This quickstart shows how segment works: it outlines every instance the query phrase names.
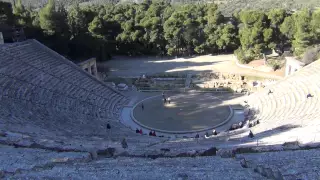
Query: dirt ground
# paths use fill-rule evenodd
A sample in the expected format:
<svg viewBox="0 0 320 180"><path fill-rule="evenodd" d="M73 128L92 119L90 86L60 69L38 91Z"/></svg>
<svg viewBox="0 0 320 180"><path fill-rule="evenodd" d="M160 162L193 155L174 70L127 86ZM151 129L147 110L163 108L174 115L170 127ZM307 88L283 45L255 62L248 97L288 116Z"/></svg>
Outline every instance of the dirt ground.
<svg viewBox="0 0 320 180"><path fill-rule="evenodd" d="M113 77L125 77L140 76L143 74L165 73L188 73L197 74L203 72L218 72L233 73L253 76L274 78L277 79L281 79L284 74L284 69L279 70L275 72L269 72L271 73L257 71L257 70L242 68L235 64L234 54L228 55L214 55L216 56L208 55L200 56L188 58L179 58L175 59L150 57L139 58L121 57L117 57L112 60L106 62L98 65L101 67L108 67L110 71L108 72L108 76Z"/></svg>

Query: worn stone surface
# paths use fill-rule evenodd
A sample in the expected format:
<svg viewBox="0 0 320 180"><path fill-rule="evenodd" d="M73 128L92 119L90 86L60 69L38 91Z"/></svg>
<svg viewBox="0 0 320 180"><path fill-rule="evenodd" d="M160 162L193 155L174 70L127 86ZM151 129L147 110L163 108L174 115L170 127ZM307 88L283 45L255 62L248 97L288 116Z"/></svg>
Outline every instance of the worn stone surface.
<svg viewBox="0 0 320 180"><path fill-rule="evenodd" d="M248 166L247 162L244 158L240 160L240 165L244 168L248 168Z"/></svg>
<svg viewBox="0 0 320 180"><path fill-rule="evenodd" d="M67 179L71 178L74 179L137 179L141 180L166 179L212 179L216 178L224 180L239 180L262 179L266 179L249 169L244 169L235 161L231 159L223 159L219 157L206 157L184 158L158 158L153 160L148 158L138 158L120 157L115 159L103 159L86 163L74 163L71 165L61 165L45 170L38 172L28 172L21 174L14 175L12 178L16 179L23 178L34 178L39 179L44 178Z"/></svg>
<svg viewBox="0 0 320 180"><path fill-rule="evenodd" d="M123 125L119 120L119 116L124 105L128 103L129 98L98 81L61 56L34 40L28 40L20 43L0 45L0 178L13 179L145 179L211 179L215 176L219 179L264 179L262 175L269 178L280 179L316 179L320 178L319 159L320 154L318 149L275 152L262 152L266 151L295 150L301 147L307 149L313 147L320 141L319 132L320 105L319 101L320 89L320 61L314 62L292 76L269 87L273 93L268 95L268 89L263 90L246 97L247 103L252 110L249 119L255 122L262 120L252 128L254 139L248 139L246 131L237 133L221 132L213 138L203 139L186 138L169 140L162 138L139 135ZM239 162L234 157L235 153L240 153L247 163ZM308 93L314 94L313 98L305 98ZM217 153L213 146L218 147ZM124 138L126 143L120 143ZM107 123L111 128L107 129ZM308 142L308 146L302 145ZM241 150L238 146L244 146ZM198 157L202 155L207 157Z"/></svg>
<svg viewBox="0 0 320 180"><path fill-rule="evenodd" d="M282 179L280 178L287 179L318 179L320 174L320 159L318 158L320 155L320 149L313 149L311 150L303 150L289 151L271 152L259 153L245 154L241 154L241 157L243 157L249 162L256 165L255 170L264 176L276 179ZM271 169L273 172L272 174Z"/></svg>
<svg viewBox="0 0 320 180"><path fill-rule="evenodd" d="M217 148L215 147L213 147L209 149L204 151L205 152L201 153L201 156L215 156L217 152Z"/></svg>
<svg viewBox="0 0 320 180"><path fill-rule="evenodd" d="M77 161L88 161L91 159L89 153L81 152L61 152L61 153L44 150L39 149L23 148L15 148L11 146L6 146L0 145L0 171L4 171L6 172L13 173L19 170L30 170L37 167L42 167L56 163L63 163Z"/></svg>
<svg viewBox="0 0 320 180"><path fill-rule="evenodd" d="M217 155L222 157L225 158L231 158L235 156L235 150L231 149L220 149L217 151Z"/></svg>

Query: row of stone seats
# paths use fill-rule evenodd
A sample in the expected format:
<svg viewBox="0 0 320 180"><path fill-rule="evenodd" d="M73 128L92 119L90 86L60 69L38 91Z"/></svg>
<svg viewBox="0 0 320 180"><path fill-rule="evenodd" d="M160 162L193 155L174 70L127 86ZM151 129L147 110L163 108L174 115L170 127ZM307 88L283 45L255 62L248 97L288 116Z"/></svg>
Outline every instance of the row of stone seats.
<svg viewBox="0 0 320 180"><path fill-rule="evenodd" d="M313 150L304 150L288 151L272 152L245 154L241 154L237 155L237 158L244 158L249 166L249 167L253 168L260 173L267 175L268 172L263 169L271 169L273 172L280 171L284 179L318 179L320 174L319 175L320 169L319 165L320 163L320 159L318 158L320 154L320 150L315 149Z"/></svg>
<svg viewBox="0 0 320 180"><path fill-rule="evenodd" d="M111 136L120 139L124 137L135 135L132 131L125 127L119 122L118 118L122 108L128 102L128 98L119 92L102 83L53 51L44 46L35 40L28 40L23 42L0 45L0 61L1 65L0 70L0 130L18 132L37 135L32 132L44 132L40 129L48 130L47 134L54 134L58 137L51 137L61 139L57 136L65 136L69 137L81 135L88 136L101 135L105 137ZM111 124L112 130L107 131L106 124Z"/></svg>
<svg viewBox="0 0 320 180"><path fill-rule="evenodd" d="M63 164L50 168L46 168L39 172L35 171L23 172L24 173L14 175L7 178L20 179L94 179L137 179L142 180L175 179L206 179L235 180L267 179L250 169L246 169L241 167L239 162L232 159L224 159L220 157L212 157L178 158L159 158L155 159L127 157L120 157L113 159L108 158L90 162L88 163L81 163Z"/></svg>
<svg viewBox="0 0 320 180"><path fill-rule="evenodd" d="M260 124L254 127L253 130L255 134L264 132L265 131L271 131L275 129L280 129L284 126L290 125L293 129L298 127L303 128L310 126L312 124L314 129L320 127L320 123L318 123L316 119L320 117L319 106L320 84L319 80L320 76L320 61L316 61L295 74L271 86L260 92L251 95L247 100L250 107L258 111L254 119L260 119ZM306 98L309 93L314 96L310 98ZM300 134L291 134L292 136L296 137ZM307 134L315 131L304 132ZM268 93L270 89L272 93Z"/></svg>
<svg viewBox="0 0 320 180"><path fill-rule="evenodd" d="M3 163L0 163L0 172L3 171L7 173L13 173L31 170L40 167L44 167L52 165L56 163L60 163L72 161L81 161L90 160L90 154L83 152L64 152L58 153L60 152L49 151L41 149L21 148L15 148L11 146L1 145L0 146L1 151L0 156L0 161ZM2 179L1 174L0 177Z"/></svg>
<svg viewBox="0 0 320 180"><path fill-rule="evenodd" d="M320 61L304 68L301 72L306 72L304 76L298 74L281 81L270 87L272 93L268 95L269 88L253 94L248 97L245 97L250 107L256 111L255 120L259 120L260 124L252 128L255 137L259 138L259 144L261 139L269 137L276 137L271 139L266 139L270 143L283 143L287 141L298 140L310 142L310 140L317 141L314 137L320 126L320 123L316 120L320 118L319 103L319 99L320 89L319 79L320 69ZM203 149L213 146L221 146L230 147L240 145L245 142L251 142L247 132L244 132L237 135L230 135L230 137L216 137L208 139L198 139L172 140L166 142L152 147L153 149L164 147L163 148L191 150L196 148ZM315 97L307 99L306 95L310 92ZM291 132L290 129L298 129L295 131ZM291 84L296 81L297 79L297 84ZM257 145L254 141L253 145ZM281 138L277 138L281 135Z"/></svg>

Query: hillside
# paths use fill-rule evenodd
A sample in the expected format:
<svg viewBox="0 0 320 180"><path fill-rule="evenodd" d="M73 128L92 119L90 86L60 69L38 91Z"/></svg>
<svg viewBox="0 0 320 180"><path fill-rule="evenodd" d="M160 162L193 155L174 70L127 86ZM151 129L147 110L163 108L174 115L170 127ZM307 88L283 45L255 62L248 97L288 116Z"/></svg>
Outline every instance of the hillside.
<svg viewBox="0 0 320 180"><path fill-rule="evenodd" d="M231 14L235 11L238 11L242 9L261 9L263 10L275 8L282 8L290 10L296 10L307 7L312 9L320 6L320 0L228 0L224 1L221 1L221 3L219 3L220 10L225 14Z"/></svg>
<svg viewBox="0 0 320 180"><path fill-rule="evenodd" d="M219 4L220 9L225 15L229 15L236 11L243 9L264 9L279 8L283 8L293 10L297 10L306 7L311 8L320 7L320 0L214 0L215 3ZM93 4L102 4L108 2L140 2L143 0L57 0L58 3L59 1L67 6L74 3ZM48 0L23 0L24 4L28 6L37 7L41 7ZM170 0L174 3L191 2L198 2L200 1L188 0ZM12 0L3 0L1 1L12 2Z"/></svg>

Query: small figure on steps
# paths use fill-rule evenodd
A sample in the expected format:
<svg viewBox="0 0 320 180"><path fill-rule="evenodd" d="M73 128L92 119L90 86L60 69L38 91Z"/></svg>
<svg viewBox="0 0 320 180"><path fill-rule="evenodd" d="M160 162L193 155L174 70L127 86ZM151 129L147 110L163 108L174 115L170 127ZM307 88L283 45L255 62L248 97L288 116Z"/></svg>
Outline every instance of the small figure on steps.
<svg viewBox="0 0 320 180"><path fill-rule="evenodd" d="M251 130L250 131L248 137L251 138L255 137L254 136Z"/></svg>
<svg viewBox="0 0 320 180"><path fill-rule="evenodd" d="M217 135L218 134L216 130L213 130L213 135Z"/></svg>
<svg viewBox="0 0 320 180"><path fill-rule="evenodd" d="M109 123L107 125L107 129L111 129L111 127Z"/></svg>
<svg viewBox="0 0 320 180"><path fill-rule="evenodd" d="M152 136L156 136L156 134L154 130L152 133Z"/></svg>
<svg viewBox="0 0 320 180"><path fill-rule="evenodd" d="M312 98L314 96L310 94L310 93L308 94L307 95L307 99L310 98Z"/></svg>
<svg viewBox="0 0 320 180"><path fill-rule="evenodd" d="M269 90L268 95L273 93L269 88Z"/></svg>
<svg viewBox="0 0 320 180"><path fill-rule="evenodd" d="M121 141L122 146L124 149L128 148L128 145L125 138L123 138L122 143Z"/></svg>

